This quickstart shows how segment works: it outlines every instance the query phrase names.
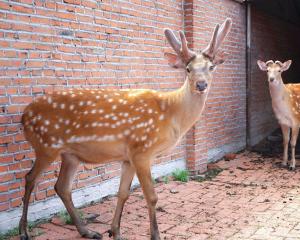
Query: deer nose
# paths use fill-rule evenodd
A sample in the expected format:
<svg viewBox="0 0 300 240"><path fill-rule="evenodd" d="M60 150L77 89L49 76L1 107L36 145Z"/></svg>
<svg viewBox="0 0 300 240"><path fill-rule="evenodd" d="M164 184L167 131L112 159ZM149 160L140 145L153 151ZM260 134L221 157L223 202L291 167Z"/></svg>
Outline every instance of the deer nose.
<svg viewBox="0 0 300 240"><path fill-rule="evenodd" d="M272 76L270 79L270 82L273 82L275 80Z"/></svg>
<svg viewBox="0 0 300 240"><path fill-rule="evenodd" d="M208 84L204 81L200 81L196 83L196 87L198 91L203 91L207 88Z"/></svg>

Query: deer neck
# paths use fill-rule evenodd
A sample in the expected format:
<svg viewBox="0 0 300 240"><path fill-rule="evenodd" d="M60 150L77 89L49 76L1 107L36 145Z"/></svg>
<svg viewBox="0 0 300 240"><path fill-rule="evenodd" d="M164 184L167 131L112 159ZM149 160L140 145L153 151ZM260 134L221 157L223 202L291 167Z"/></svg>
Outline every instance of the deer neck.
<svg viewBox="0 0 300 240"><path fill-rule="evenodd" d="M199 118L204 108L207 95L208 90L209 92L209 86L206 93L201 94L193 93L191 90L188 78L186 78L185 82L182 87L175 91L170 94L168 100L171 107L171 111L170 111L173 122L179 129L181 135L184 135L195 123Z"/></svg>
<svg viewBox="0 0 300 240"><path fill-rule="evenodd" d="M276 84L270 84L269 88L272 100L272 105L274 113L280 124L284 124L284 125L292 127L294 123L294 119L293 117L292 110L289 103L289 97L290 99L289 93L286 87L283 82L281 76L280 79L277 79L278 83Z"/></svg>
<svg viewBox="0 0 300 240"><path fill-rule="evenodd" d="M270 95L271 95L272 100L273 104L276 104L284 100L288 95L287 89L286 88L283 82L281 77L275 80L279 83L277 84L269 84Z"/></svg>

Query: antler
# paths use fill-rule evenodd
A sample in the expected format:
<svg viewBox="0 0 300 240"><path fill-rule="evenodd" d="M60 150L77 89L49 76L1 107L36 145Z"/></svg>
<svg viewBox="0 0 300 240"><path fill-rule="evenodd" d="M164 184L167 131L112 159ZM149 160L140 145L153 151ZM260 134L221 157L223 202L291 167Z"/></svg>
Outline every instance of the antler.
<svg viewBox="0 0 300 240"><path fill-rule="evenodd" d="M179 31L181 42L177 39L173 31L169 29L165 29L165 35L169 43L174 50L177 54L181 58L184 63L188 63L192 57L196 56L196 53L189 49L187 45L187 41L185 36L183 32L181 31Z"/></svg>
<svg viewBox="0 0 300 240"><path fill-rule="evenodd" d="M275 62L272 60L270 60L266 62L267 67L269 64L273 64Z"/></svg>
<svg viewBox="0 0 300 240"><path fill-rule="evenodd" d="M220 27L220 26L218 23L216 26L211 40L209 44L202 52L209 57L209 58L214 59L218 51L217 51L221 44L224 40L226 36L229 32L231 28L232 24L232 20L229 18L227 18Z"/></svg>

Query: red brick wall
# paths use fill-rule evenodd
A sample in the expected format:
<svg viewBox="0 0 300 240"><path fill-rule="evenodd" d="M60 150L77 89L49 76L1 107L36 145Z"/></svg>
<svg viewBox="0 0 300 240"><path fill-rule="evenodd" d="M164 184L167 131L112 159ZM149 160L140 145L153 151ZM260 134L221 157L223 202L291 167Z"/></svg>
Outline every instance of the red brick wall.
<svg viewBox="0 0 300 240"><path fill-rule="evenodd" d="M193 1L187 1L186 8L189 7L191 12L188 19L190 24L186 24L186 30L190 35L190 40L193 47L197 50L203 49L208 43L211 37L212 31L217 23L222 23L227 16L233 19L233 26L231 31L221 47L229 53L227 61L222 65L219 66L214 74L214 78L204 113L201 119L192 130L189 134L190 138L188 143L188 157L190 166L194 166L196 170L202 171L206 169L207 160L214 160L221 157L227 152L240 150L245 147L246 142L246 100L245 35L245 6L234 1L228 0L221 1L217 0L208 1L195 0Z"/></svg>
<svg viewBox="0 0 300 240"><path fill-rule="evenodd" d="M183 81L183 72L175 71L169 67L163 57L163 53L168 48L163 33L163 28L167 27L177 30L182 29L183 23L183 13L181 1L164 1L154 2L134 0L130 1L80 1L75 0L53 1L33 1L22 0L17 2L0 2L0 10L0 72L0 170L0 211L20 206L24 188L24 176L31 167L34 160L34 155L29 145L24 139L20 123L20 117L25 106L37 96L57 89L89 85L93 87L174 89L179 87ZM107 165L92 166L88 165L82 166L74 183L77 188L105 180L119 174L119 163L114 163ZM59 163L56 163L45 173L32 197L32 201L41 200L54 195L53 186L56 180L55 176L59 170ZM156 163L173 159L184 158L185 150L181 144L173 154L160 159Z"/></svg>
<svg viewBox="0 0 300 240"><path fill-rule="evenodd" d="M236 145L243 147L245 143L245 16L243 6L231 0L193 1L167 0L154 2L137 0L125 1L96 1L92 0L34 1L34 6L31 0L22 0L11 2L0 2L0 145L0 211L8 210L20 206L24 188L24 176L31 167L35 157L30 146L24 139L20 123L20 117L25 106L37 96L57 89L84 86L88 85L92 87L174 89L182 84L184 77L183 72L169 67L163 57L165 51L171 51L163 37L163 28L167 27L177 30L185 28L191 46L198 50L204 47L208 42L215 24L222 22L227 17L233 18L233 29L223 46L231 54L227 62L216 71L215 78L204 114L201 120L172 154L157 160L157 163L186 158L190 170L205 170L207 160L228 151L237 150ZM87 165L81 166L74 184L74 188L81 188L119 175L119 163L95 166ZM42 177L32 197L32 201L40 201L55 195L53 188L59 168L59 162L52 165Z"/></svg>
<svg viewBox="0 0 300 240"><path fill-rule="evenodd" d="M254 145L275 129L279 127L273 113L267 79L266 73L259 70L256 61L259 59L264 61L271 60L276 60L285 61L289 59L293 60L291 67L287 72L283 73L283 79L285 83L294 82L300 82L300 52L299 48L300 36L300 28L292 24L283 21L275 17L269 15L252 6L251 17L252 17L251 58L251 72L250 101L250 114L249 118L250 130L250 144Z"/></svg>

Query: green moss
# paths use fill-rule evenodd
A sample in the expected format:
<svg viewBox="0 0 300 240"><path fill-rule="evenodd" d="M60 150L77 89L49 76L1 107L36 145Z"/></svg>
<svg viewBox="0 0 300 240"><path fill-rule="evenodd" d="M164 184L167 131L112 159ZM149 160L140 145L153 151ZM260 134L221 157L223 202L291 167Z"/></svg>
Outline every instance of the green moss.
<svg viewBox="0 0 300 240"><path fill-rule="evenodd" d="M72 225L73 223L71 216L69 215L67 211L63 211L59 213L58 216L62 221L66 224ZM79 215L79 217L82 221L84 218L84 213L81 211L77 211Z"/></svg>
<svg viewBox="0 0 300 240"><path fill-rule="evenodd" d="M174 176L174 180L183 182L187 182L189 180L188 176L188 172L187 170L183 170L177 169L173 172L172 173L173 178Z"/></svg>
<svg viewBox="0 0 300 240"><path fill-rule="evenodd" d="M169 176L164 176L163 178L163 182L166 184L168 184L170 180L169 181Z"/></svg>
<svg viewBox="0 0 300 240"><path fill-rule="evenodd" d="M0 240L7 240L14 236L17 236L19 233L19 228L17 227L14 228L8 231L4 234L0 234Z"/></svg>

